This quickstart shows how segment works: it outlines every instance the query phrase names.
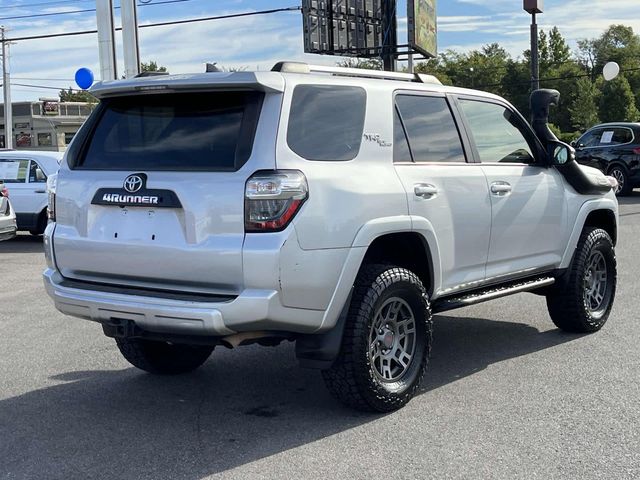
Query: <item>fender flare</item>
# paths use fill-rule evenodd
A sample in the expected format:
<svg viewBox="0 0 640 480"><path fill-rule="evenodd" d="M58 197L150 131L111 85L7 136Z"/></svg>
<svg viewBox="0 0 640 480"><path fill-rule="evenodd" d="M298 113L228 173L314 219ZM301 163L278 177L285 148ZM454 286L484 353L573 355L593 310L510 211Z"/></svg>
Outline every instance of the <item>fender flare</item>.
<svg viewBox="0 0 640 480"><path fill-rule="evenodd" d="M398 216L376 219L366 223L358 232L343 266L340 276L328 307L323 318L321 326L316 333L298 337L296 341L296 355L301 365L306 368L323 369L329 368L333 363L339 352L354 283L369 247L375 239L388 234L408 232L419 233L425 240L432 263L432 276L434 280L433 291L437 291L441 280L441 271L438 242L432 225L425 218L408 216Z"/></svg>
<svg viewBox="0 0 640 480"><path fill-rule="evenodd" d="M616 222L616 229L619 223L619 220L617 204L615 200L607 197L588 200L582 205L579 211L571 234L562 258L559 268L564 269L568 268L571 263L574 253L588 217L592 212L600 210L609 210L614 214Z"/></svg>

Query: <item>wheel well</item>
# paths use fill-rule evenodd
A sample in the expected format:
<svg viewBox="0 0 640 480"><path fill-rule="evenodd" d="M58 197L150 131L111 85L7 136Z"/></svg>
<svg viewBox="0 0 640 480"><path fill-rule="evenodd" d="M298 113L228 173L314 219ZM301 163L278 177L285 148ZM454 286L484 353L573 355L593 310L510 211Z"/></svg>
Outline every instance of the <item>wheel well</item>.
<svg viewBox="0 0 640 480"><path fill-rule="evenodd" d="M432 263L428 246L426 240L420 234L413 232L402 232L400 233L387 234L377 238L370 245L365 256L363 263L390 263L410 270L418 276L429 293L432 293L433 283Z"/></svg>
<svg viewBox="0 0 640 480"><path fill-rule="evenodd" d="M607 232L615 245L617 242L617 228L615 214L610 210L595 210L589 214L585 222L585 226L601 228Z"/></svg>
<svg viewBox="0 0 640 480"><path fill-rule="evenodd" d="M628 172L628 168L626 164L622 161L620 160L615 160L610 162L607 166L606 171L606 175L610 172L613 167L622 167L625 172Z"/></svg>

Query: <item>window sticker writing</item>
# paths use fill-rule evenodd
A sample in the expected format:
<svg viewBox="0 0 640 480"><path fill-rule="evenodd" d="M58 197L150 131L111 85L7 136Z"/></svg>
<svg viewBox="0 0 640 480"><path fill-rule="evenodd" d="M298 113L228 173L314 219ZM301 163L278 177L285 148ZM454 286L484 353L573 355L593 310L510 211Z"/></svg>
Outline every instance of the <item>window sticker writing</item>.
<svg viewBox="0 0 640 480"><path fill-rule="evenodd" d="M605 131L602 135L600 143L603 144L610 144L612 141L614 133L613 131Z"/></svg>
<svg viewBox="0 0 640 480"><path fill-rule="evenodd" d="M5 180L18 180L20 162L12 161L0 161L0 179Z"/></svg>

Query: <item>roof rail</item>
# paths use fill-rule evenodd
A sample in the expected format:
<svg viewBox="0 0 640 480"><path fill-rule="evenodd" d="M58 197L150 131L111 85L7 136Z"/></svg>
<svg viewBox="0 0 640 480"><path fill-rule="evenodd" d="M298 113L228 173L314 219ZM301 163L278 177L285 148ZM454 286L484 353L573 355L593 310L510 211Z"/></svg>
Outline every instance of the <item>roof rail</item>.
<svg viewBox="0 0 640 480"><path fill-rule="evenodd" d="M169 75L169 72L151 71L144 71L134 76L134 78L141 78L159 76L165 76Z"/></svg>
<svg viewBox="0 0 640 480"><path fill-rule="evenodd" d="M435 76L424 74L415 74L374 70L340 67L313 65L301 62L279 62L272 68L272 72L309 74L312 73L325 73L335 75L353 77L370 78L392 80L436 84L442 84Z"/></svg>

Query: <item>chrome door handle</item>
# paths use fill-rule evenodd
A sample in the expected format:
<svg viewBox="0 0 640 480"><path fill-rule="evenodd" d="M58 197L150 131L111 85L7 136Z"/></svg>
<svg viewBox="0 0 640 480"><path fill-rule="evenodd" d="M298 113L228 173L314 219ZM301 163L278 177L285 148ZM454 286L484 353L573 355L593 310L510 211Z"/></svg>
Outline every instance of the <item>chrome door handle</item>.
<svg viewBox="0 0 640 480"><path fill-rule="evenodd" d="M492 183L490 189L492 194L496 196L505 196L509 195L512 191L512 187L509 183L500 181Z"/></svg>
<svg viewBox="0 0 640 480"><path fill-rule="evenodd" d="M433 185L429 184L415 184L414 187L414 192L416 196L427 199L432 198L439 193L437 187Z"/></svg>
<svg viewBox="0 0 640 480"><path fill-rule="evenodd" d="M46 193L46 190L35 190L34 193Z"/></svg>

